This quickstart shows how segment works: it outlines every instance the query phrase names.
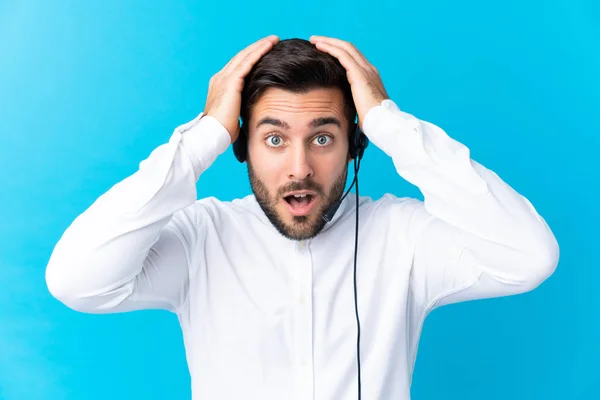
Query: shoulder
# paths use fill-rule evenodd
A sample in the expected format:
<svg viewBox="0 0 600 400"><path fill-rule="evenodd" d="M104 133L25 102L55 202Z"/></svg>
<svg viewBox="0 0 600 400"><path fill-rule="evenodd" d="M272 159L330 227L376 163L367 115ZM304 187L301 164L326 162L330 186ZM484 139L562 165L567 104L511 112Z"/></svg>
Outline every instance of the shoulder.
<svg viewBox="0 0 600 400"><path fill-rule="evenodd" d="M430 222L433 217L426 209L423 201L417 198L405 197L399 197L393 194L387 193L377 200L366 198L361 205L361 209L365 208L366 214L377 220L381 223L404 231L408 234L417 234Z"/></svg>
<svg viewBox="0 0 600 400"><path fill-rule="evenodd" d="M407 216L415 213L419 213L422 209L424 212L424 206L422 201L418 199L409 197L399 197L391 193L387 193L375 200L369 197L361 197L361 201L360 206L366 210L383 216L391 216L395 217L402 216Z"/></svg>
<svg viewBox="0 0 600 400"><path fill-rule="evenodd" d="M196 215L200 224L209 220L216 222L223 222L227 220L241 220L258 218L257 210L252 195L231 200L221 200L212 196L199 199L190 207L190 211Z"/></svg>

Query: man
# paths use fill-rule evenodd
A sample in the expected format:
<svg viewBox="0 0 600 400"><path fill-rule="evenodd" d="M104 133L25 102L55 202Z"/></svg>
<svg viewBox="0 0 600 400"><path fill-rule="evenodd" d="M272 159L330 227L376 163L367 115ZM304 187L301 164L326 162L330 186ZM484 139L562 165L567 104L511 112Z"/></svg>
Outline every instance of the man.
<svg viewBox="0 0 600 400"><path fill-rule="evenodd" d="M57 244L46 268L49 291L67 306L83 312L103 313L162 308L176 313L182 326L194 399L355 399L360 394L366 399L408 399L420 331L426 315L436 307L455 302L521 293L534 289L555 271L560 250L550 229L528 201L489 170L471 159L467 147L450 138L442 129L402 111L389 99L378 72L352 44L333 38L315 36L308 40L284 40L272 35L244 49L210 80L205 110L198 118L176 129L170 139L140 164L139 170L108 190L71 224ZM322 215L342 197L348 170L351 128L355 115L364 134L393 160L397 173L423 191L424 201L387 195L376 201L361 196L356 278L358 314L360 318L360 354L357 350L353 281L356 212L352 197L344 198L331 221L326 223ZM196 181L235 140L243 140L253 195L225 203L214 198L196 199Z"/></svg>

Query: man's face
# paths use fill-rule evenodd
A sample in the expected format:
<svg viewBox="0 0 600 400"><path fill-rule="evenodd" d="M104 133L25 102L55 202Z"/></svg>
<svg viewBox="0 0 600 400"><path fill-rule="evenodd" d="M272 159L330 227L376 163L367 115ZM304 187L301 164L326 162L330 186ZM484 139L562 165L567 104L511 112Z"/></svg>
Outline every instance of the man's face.
<svg viewBox="0 0 600 400"><path fill-rule="evenodd" d="M283 236L296 240L308 239L319 233L325 224L322 217L328 207L340 198L345 188L348 166L348 124L344 112L344 98L339 88L315 89L305 94L296 94L277 88L268 88L252 109L249 125L248 156L248 171L253 192L259 204L271 222Z"/></svg>

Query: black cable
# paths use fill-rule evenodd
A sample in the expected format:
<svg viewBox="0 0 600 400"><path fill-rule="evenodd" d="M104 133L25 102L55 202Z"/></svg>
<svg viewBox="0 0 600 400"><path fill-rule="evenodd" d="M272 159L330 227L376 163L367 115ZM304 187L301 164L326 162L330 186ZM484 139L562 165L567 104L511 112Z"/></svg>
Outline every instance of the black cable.
<svg viewBox="0 0 600 400"><path fill-rule="evenodd" d="M346 192L341 198L339 201L341 203L344 199L350 192L352 188L355 184L357 180L356 171L356 166L355 164L355 175L352 182L350 186ZM356 159L355 161L354 159L355 163L356 164Z"/></svg>
<svg viewBox="0 0 600 400"><path fill-rule="evenodd" d="M358 399L361 400L361 376L360 353L360 323L358 311L357 292L357 281L356 274L357 260L358 238L358 232L359 224L358 226L359 216L359 197L358 176L358 172L360 164L360 159L357 164L356 157L354 160L355 177L356 191L356 212L355 235L354 269L354 291L355 311L357 326L357 353L358 375Z"/></svg>
<svg viewBox="0 0 600 400"><path fill-rule="evenodd" d="M355 238L354 261L354 295L355 311L357 326L357 354L358 376L358 399L361 400L361 375L360 352L360 322L358 310L357 287L357 273L356 275L357 265L358 239L359 224L358 226L359 216L359 198L358 173L362 157L357 155L353 158L354 164L354 178L351 185L341 198L341 199L331 205L322 217L326 222L330 222L341 204L345 198L350 192L353 186L356 184L356 211Z"/></svg>

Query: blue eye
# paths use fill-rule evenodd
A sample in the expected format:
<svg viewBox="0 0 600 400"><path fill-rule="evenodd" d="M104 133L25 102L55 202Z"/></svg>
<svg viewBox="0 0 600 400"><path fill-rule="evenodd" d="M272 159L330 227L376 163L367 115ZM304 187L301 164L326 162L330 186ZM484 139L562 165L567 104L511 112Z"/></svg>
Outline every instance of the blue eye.
<svg viewBox="0 0 600 400"><path fill-rule="evenodd" d="M282 139L278 136L272 135L267 138L267 142L269 146L276 147L277 147L282 144Z"/></svg>
<svg viewBox="0 0 600 400"><path fill-rule="evenodd" d="M331 137L327 135L321 135L315 138L315 140L316 144L320 146L324 146L328 144L331 139Z"/></svg>

